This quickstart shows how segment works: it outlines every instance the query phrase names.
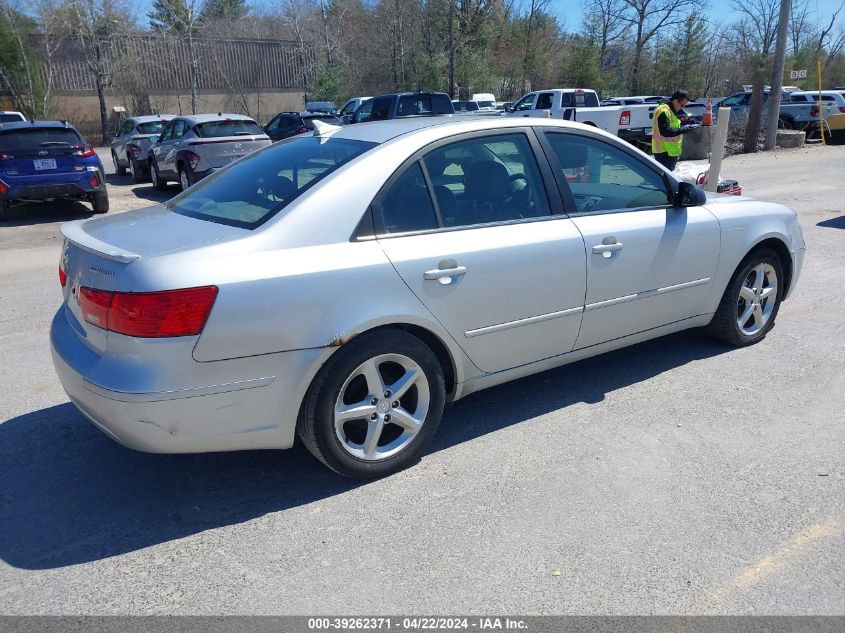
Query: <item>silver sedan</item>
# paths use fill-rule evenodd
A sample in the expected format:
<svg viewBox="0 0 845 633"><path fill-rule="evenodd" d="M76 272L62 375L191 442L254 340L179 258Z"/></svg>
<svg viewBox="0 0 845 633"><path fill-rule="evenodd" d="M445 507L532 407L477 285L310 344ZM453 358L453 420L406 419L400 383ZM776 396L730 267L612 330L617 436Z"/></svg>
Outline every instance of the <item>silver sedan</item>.
<svg viewBox="0 0 845 633"><path fill-rule="evenodd" d="M773 327L780 305L794 288L804 260L804 241L793 210L744 197L706 194L674 177L646 155L595 128L549 119L431 117L340 127L319 125L315 132L272 145L222 169L165 204L130 213L65 224L59 274L64 300L51 325L54 366L69 397L94 424L120 443L139 450L167 453L289 448L297 436L320 461L341 474L361 478L382 476L414 463L438 429L446 403L488 387L676 331L703 326L726 345L743 346L759 342Z"/></svg>

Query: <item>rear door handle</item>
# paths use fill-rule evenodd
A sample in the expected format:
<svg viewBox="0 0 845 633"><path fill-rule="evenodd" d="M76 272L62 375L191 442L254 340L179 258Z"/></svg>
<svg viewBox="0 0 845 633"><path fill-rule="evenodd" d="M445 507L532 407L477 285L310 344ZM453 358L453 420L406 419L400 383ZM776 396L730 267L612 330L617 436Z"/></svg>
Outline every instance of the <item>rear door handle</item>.
<svg viewBox="0 0 845 633"><path fill-rule="evenodd" d="M610 257L613 252L617 252L622 250L623 246L623 242L615 242L611 243L605 243L592 246L592 254L600 254L606 257Z"/></svg>
<svg viewBox="0 0 845 633"><path fill-rule="evenodd" d="M429 280L436 280L445 285L450 283L452 278L462 276L468 272L466 266L460 266L453 260L444 260L438 263L438 269L429 270L424 272L424 279Z"/></svg>

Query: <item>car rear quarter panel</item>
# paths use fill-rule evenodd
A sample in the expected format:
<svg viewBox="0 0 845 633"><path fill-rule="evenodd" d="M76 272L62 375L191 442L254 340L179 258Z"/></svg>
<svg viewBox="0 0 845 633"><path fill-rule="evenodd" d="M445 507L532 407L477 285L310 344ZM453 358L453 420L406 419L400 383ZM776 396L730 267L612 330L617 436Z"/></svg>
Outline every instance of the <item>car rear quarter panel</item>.
<svg viewBox="0 0 845 633"><path fill-rule="evenodd" d="M728 284L736 269L744 258L759 244L769 239L775 239L781 241L789 252L791 260L791 282L788 291L792 290L797 280L803 255L804 243L795 211L785 206L744 197L725 196L710 198L705 206L716 216L720 223L721 231L721 245L717 270L709 303L711 311L715 311Z"/></svg>

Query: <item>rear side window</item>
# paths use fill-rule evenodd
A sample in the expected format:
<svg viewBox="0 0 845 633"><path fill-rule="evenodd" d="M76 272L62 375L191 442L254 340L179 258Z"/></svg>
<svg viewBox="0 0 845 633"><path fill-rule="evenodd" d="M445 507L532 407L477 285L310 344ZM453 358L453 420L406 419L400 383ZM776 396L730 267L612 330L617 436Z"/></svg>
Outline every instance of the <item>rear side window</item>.
<svg viewBox="0 0 845 633"><path fill-rule="evenodd" d="M361 120L370 120L374 121L383 120L387 120L390 116L390 112L391 98L379 98L373 100L370 117Z"/></svg>
<svg viewBox="0 0 845 633"><path fill-rule="evenodd" d="M454 113L454 108L451 101L447 95L432 94L430 95L405 95L400 97L397 112L397 116L408 116L438 114L449 114Z"/></svg>
<svg viewBox="0 0 845 633"><path fill-rule="evenodd" d="M565 93L561 94L563 107L599 107L599 102L595 93L591 92L574 92L570 93Z"/></svg>
<svg viewBox="0 0 845 633"><path fill-rule="evenodd" d="M342 166L374 147L375 143L337 138L317 138L308 135L277 143L248 157L201 181L166 204L170 210L179 214L218 223L250 229L259 226L275 215L305 191Z"/></svg>
<svg viewBox="0 0 845 633"><path fill-rule="evenodd" d="M401 175L391 187L381 204L385 233L395 233L438 228L431 198L419 163L416 163Z"/></svg>
<svg viewBox="0 0 845 633"><path fill-rule="evenodd" d="M82 144L82 140L75 130L64 128L42 128L34 127L10 131L0 132L0 149L15 151L34 148L56 146L74 146Z"/></svg>
<svg viewBox="0 0 845 633"><path fill-rule="evenodd" d="M249 120L221 120L201 123L196 126L197 135L203 138L208 138L249 135L260 135L264 133L262 129L253 121Z"/></svg>
<svg viewBox="0 0 845 633"><path fill-rule="evenodd" d="M144 134L160 134L163 129L166 122L164 121L152 121L150 122L140 123L138 126L139 133Z"/></svg>

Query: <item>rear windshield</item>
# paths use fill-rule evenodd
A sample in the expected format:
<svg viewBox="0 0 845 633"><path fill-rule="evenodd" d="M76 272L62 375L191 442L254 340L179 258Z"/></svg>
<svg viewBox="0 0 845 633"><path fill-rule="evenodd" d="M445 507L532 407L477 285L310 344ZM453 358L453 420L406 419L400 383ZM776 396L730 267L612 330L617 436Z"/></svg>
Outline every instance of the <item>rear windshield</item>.
<svg viewBox="0 0 845 633"><path fill-rule="evenodd" d="M454 113L454 109L448 95L442 95L435 94L431 95L409 95L401 96L398 103L397 116L429 115L432 114L450 114Z"/></svg>
<svg viewBox="0 0 845 633"><path fill-rule="evenodd" d="M495 107L495 102L493 101L478 101L477 103L479 107Z"/></svg>
<svg viewBox="0 0 845 633"><path fill-rule="evenodd" d="M0 114L0 123L11 122L15 122L24 120L20 115L16 114L11 114L5 113L7 114Z"/></svg>
<svg viewBox="0 0 845 633"><path fill-rule="evenodd" d="M208 138L249 135L260 135L264 134L263 130L254 122L249 120L222 120L203 123L198 124L196 127L197 135L203 138Z"/></svg>
<svg viewBox="0 0 845 633"><path fill-rule="evenodd" d="M258 152L201 181L166 204L172 211L182 215L243 228L251 229L263 224L309 188L342 166L373 147L376 143L336 138L324 139L307 136L283 141Z"/></svg>
<svg viewBox="0 0 845 633"><path fill-rule="evenodd" d="M149 122L141 123L137 126L139 133L144 134L159 134L162 130L167 121L151 121Z"/></svg>
<svg viewBox="0 0 845 633"><path fill-rule="evenodd" d="M74 130L63 128L42 128L34 127L4 132L0 131L0 149L9 150L16 150L55 146L74 146L82 144L82 140Z"/></svg>

